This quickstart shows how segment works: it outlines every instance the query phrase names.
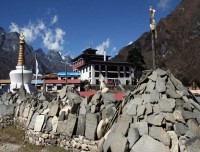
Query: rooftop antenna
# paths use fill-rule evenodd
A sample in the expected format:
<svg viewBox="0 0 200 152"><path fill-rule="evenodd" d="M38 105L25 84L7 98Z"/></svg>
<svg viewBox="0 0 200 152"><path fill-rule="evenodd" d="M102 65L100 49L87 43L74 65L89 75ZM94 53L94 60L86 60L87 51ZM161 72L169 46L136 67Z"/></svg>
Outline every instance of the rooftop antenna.
<svg viewBox="0 0 200 152"><path fill-rule="evenodd" d="M156 10L152 8L152 7L151 5L149 10L150 12L150 27L151 31L152 43L152 52L153 66L153 70L157 69L156 68L156 54L155 41L156 37L157 38L156 23L154 18Z"/></svg>

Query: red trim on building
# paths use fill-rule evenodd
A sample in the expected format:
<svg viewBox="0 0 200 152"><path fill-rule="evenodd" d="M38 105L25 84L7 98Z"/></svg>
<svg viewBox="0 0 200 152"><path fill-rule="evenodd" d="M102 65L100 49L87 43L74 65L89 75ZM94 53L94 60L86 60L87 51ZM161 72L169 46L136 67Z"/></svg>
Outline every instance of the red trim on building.
<svg viewBox="0 0 200 152"><path fill-rule="evenodd" d="M45 84L66 84L66 81L64 80L45 80ZM69 84L80 84L80 79L68 79L67 82Z"/></svg>
<svg viewBox="0 0 200 152"><path fill-rule="evenodd" d="M89 91L85 92L87 91L83 91L78 93L80 94L80 95L84 97L90 97L90 96L95 94L96 93L98 92L96 91ZM118 101L122 100L125 94L124 92L119 92L121 93L114 93L115 95L115 99Z"/></svg>

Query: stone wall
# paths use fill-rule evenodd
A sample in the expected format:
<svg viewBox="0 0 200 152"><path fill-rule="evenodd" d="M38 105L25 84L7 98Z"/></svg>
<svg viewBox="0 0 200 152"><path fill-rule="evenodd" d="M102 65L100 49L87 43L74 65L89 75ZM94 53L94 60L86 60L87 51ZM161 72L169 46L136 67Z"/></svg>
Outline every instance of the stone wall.
<svg viewBox="0 0 200 152"><path fill-rule="evenodd" d="M138 84L135 90L129 92L127 98L122 102L121 113L117 118L111 128L103 138L105 141L102 145L101 150L105 152L113 152L117 151L124 152L194 152L199 152L199 145L200 141L198 137L200 136L200 105L194 97L182 84L179 80L177 80L168 70L167 72L160 69L156 69L158 70L151 72L142 80Z"/></svg>
<svg viewBox="0 0 200 152"><path fill-rule="evenodd" d="M116 110L115 106L116 102L115 97L113 93L103 93L99 92L87 99L82 97L75 91L71 87L67 86L62 89L62 91L56 96L51 96L47 93L43 93L36 95L25 95L22 88L19 93L20 94L14 95L9 93L4 95L1 99L1 109L8 112L2 114L5 118L9 116L14 116L14 123L16 127L25 130L25 140L31 143L38 145L44 145L51 144L60 146L66 149L71 149L75 148L80 149L87 151L97 151L97 147L98 141L103 135L104 127L106 124L112 117ZM12 110L7 111L10 107L12 107ZM5 123L0 123L3 125ZM13 122L13 118L12 121L9 122Z"/></svg>
<svg viewBox="0 0 200 152"><path fill-rule="evenodd" d="M81 151L116 152L198 152L200 143L200 105L192 94L183 86L181 82L177 79L168 71L158 69L147 74L137 85L133 91L127 91L122 103L116 103L114 94L110 93L105 93L99 92L88 98L83 98L69 86L64 87L61 92L57 95L52 96L44 92L36 95L26 95L23 89L21 89L17 95L9 93L5 94L0 98L0 113L2 120L0 124L3 128L14 122L17 127L25 130L25 140L33 144L40 145L44 145L51 144L59 146L69 150Z"/></svg>

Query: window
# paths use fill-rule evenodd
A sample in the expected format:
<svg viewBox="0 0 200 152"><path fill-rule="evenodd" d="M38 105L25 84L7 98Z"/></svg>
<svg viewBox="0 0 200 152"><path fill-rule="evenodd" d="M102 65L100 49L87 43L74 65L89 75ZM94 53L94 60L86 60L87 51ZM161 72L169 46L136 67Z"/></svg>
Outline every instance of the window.
<svg viewBox="0 0 200 152"><path fill-rule="evenodd" d="M117 66L108 66L107 69L107 71L118 71L118 70Z"/></svg>
<svg viewBox="0 0 200 152"><path fill-rule="evenodd" d="M57 90L61 90L62 88L62 86L57 86Z"/></svg>
<svg viewBox="0 0 200 152"><path fill-rule="evenodd" d="M120 71L123 71L124 70L122 65L121 67L120 65Z"/></svg>
<svg viewBox="0 0 200 152"><path fill-rule="evenodd" d="M47 91L52 91L52 86L47 86Z"/></svg>
<svg viewBox="0 0 200 152"><path fill-rule="evenodd" d="M89 78L91 78L91 72L89 72Z"/></svg>
<svg viewBox="0 0 200 152"><path fill-rule="evenodd" d="M101 71L105 71L105 65L101 65Z"/></svg>
<svg viewBox="0 0 200 152"><path fill-rule="evenodd" d="M96 79L96 83L98 86L99 82L99 81L100 80Z"/></svg>
<svg viewBox="0 0 200 152"><path fill-rule="evenodd" d="M86 72L88 72L88 67L86 67Z"/></svg>
<svg viewBox="0 0 200 152"><path fill-rule="evenodd" d="M101 72L101 73L105 78L105 72Z"/></svg>
<svg viewBox="0 0 200 152"><path fill-rule="evenodd" d="M99 77L99 72L95 72L95 77Z"/></svg>
<svg viewBox="0 0 200 152"><path fill-rule="evenodd" d="M107 77L110 78L118 78L118 73L111 73L109 71Z"/></svg>
<svg viewBox="0 0 200 152"><path fill-rule="evenodd" d="M126 77L129 77L129 72L126 72Z"/></svg>
<svg viewBox="0 0 200 152"><path fill-rule="evenodd" d="M130 72L129 71L129 67L126 67L126 71Z"/></svg>
<svg viewBox="0 0 200 152"><path fill-rule="evenodd" d="M120 78L123 78L124 77L124 73L120 73Z"/></svg>
<svg viewBox="0 0 200 152"><path fill-rule="evenodd" d="M95 70L99 71L99 65L95 65Z"/></svg>
<svg viewBox="0 0 200 152"><path fill-rule="evenodd" d="M41 86L37 86L37 90L41 90Z"/></svg>

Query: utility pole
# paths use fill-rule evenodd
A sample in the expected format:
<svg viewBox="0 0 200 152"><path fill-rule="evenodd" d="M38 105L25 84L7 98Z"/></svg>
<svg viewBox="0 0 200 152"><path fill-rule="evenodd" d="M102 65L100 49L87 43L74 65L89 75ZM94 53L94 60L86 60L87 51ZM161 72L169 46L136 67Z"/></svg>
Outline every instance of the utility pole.
<svg viewBox="0 0 200 152"><path fill-rule="evenodd" d="M67 85L67 63L66 58L64 59L65 63L65 81Z"/></svg>
<svg viewBox="0 0 200 152"><path fill-rule="evenodd" d="M157 66L156 59L156 52L155 43L155 39L157 38L156 23L154 19L155 13L157 11L150 6L150 10L149 8L150 14L150 23L151 33L152 47L152 56L153 66L153 70L156 70L156 64Z"/></svg>

